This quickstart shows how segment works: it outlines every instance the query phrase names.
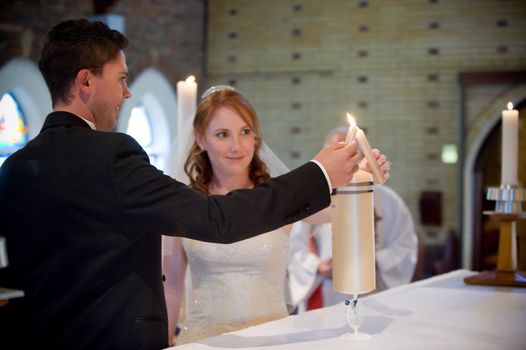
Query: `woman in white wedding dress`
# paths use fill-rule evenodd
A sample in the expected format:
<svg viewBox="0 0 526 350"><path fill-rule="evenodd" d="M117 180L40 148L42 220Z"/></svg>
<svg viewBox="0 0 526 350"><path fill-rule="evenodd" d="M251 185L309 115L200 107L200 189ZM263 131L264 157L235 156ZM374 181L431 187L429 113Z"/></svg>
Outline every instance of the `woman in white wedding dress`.
<svg viewBox="0 0 526 350"><path fill-rule="evenodd" d="M167 240L169 247L164 247L163 271L165 278L165 293L169 323L170 345L177 324L181 324L181 331L176 344L187 343L288 316L286 272L288 255L288 241L291 230L301 230L301 222L243 241L228 245L213 244L177 237ZM274 170L272 176L280 175L275 168L281 168L281 172L288 171L262 141L259 121L253 108L239 91L227 86L211 87L203 96L198 106L193 124L195 140L192 145L184 167L190 186L207 194L226 194L232 190L253 187L270 178L266 163ZM306 220L311 223L330 222L330 213L327 209ZM185 286L185 272L189 266L191 286ZM262 147L266 151L265 162L260 157ZM183 316L181 301L186 293ZM377 161L382 161L386 158L378 153Z"/></svg>
<svg viewBox="0 0 526 350"><path fill-rule="evenodd" d="M250 239L229 245L222 245L175 237L172 241L171 254L164 259L165 291L169 320L169 333L173 335L175 326L184 317L177 344L190 342L287 316L289 311L286 304L286 272L288 249L288 238L292 225ZM185 171L190 180L190 186L207 194L226 194L235 189L250 188L271 178L258 152L262 145L259 121L253 108L239 92L229 87L214 87L205 93L197 109L194 121L195 141L191 147L185 166ZM191 286L184 306L186 315L181 315L181 301L184 291L185 270L189 266Z"/></svg>

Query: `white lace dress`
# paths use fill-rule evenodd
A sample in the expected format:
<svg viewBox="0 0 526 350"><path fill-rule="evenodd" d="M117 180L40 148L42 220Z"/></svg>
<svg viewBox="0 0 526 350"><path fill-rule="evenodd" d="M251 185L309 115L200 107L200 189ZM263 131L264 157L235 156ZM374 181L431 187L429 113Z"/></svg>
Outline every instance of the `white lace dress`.
<svg viewBox="0 0 526 350"><path fill-rule="evenodd" d="M288 248L288 236L280 229L229 245L207 243L189 239L183 239L183 245L188 258L191 278L191 292L187 293L186 314L181 333L177 339L177 344L182 344L240 329L287 316L286 296L286 271Z"/></svg>

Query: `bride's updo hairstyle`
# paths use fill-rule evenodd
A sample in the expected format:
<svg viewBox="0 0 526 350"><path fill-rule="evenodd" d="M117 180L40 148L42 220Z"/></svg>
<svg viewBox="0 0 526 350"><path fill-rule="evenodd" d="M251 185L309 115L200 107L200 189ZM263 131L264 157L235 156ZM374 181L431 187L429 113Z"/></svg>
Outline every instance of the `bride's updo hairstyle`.
<svg viewBox="0 0 526 350"><path fill-rule="evenodd" d="M255 146L253 158L250 165L249 173L249 177L253 184L257 185L268 180L270 176L266 166L259 156L259 152L262 143L261 138L261 128L256 112L245 97L231 86L213 86L204 93L197 108L193 124L194 131L194 135L204 136L205 131L213 117L215 111L221 107L226 106L234 110L239 114L252 130L255 135ZM190 187L209 194L209 185L213 176L213 170L208 155L206 151L201 150L194 139L184 166L185 172L190 180Z"/></svg>

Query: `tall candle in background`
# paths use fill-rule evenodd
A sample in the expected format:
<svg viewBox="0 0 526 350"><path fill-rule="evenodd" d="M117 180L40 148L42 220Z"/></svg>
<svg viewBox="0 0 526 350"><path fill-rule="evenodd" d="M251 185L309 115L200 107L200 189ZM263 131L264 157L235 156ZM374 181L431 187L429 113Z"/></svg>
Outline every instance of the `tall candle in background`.
<svg viewBox="0 0 526 350"><path fill-rule="evenodd" d="M184 135L191 132L192 122L196 111L197 97L197 84L194 76L189 76L186 80L177 82L178 115L177 118L177 131L179 135ZM183 145L180 141L183 137L176 137L177 146L178 146L176 151L182 156L187 154L191 144L192 138L183 138L187 139L189 144ZM190 122L187 121L190 117Z"/></svg>
<svg viewBox="0 0 526 350"><path fill-rule="evenodd" d="M178 111L177 116L177 130L172 142L171 149L171 156L169 156L165 171L169 175L181 182L188 184L189 180L182 166L188 154L191 145L193 141L192 125L196 109L197 98L197 85L193 76L189 76L185 81L179 81L177 84L177 107Z"/></svg>
<svg viewBox="0 0 526 350"><path fill-rule="evenodd" d="M193 119L196 111L197 97L197 84L194 76L190 76L184 81L179 81L176 86L177 92L177 133L174 137L170 152L174 154L169 156L165 172L170 176L185 184L189 184L189 179L181 165L187 157L190 148L193 141L193 136L187 137L192 134ZM173 236L162 236L162 252L161 257L165 257L173 254Z"/></svg>
<svg viewBox="0 0 526 350"><path fill-rule="evenodd" d="M195 76L189 76L185 81L181 81L177 82L177 88L178 110L178 127L185 118L193 118L196 110L197 83L195 81Z"/></svg>
<svg viewBox="0 0 526 350"><path fill-rule="evenodd" d="M513 110L513 105L510 101L508 104L508 110L502 110L502 150L501 185L507 185L516 186L518 183L518 125L518 117L519 115L518 110Z"/></svg>

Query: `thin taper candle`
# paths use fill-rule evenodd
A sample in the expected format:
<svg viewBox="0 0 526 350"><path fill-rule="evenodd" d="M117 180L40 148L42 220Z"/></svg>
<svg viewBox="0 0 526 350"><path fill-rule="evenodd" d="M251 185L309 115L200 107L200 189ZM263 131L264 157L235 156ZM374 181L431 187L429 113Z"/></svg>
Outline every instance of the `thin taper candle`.
<svg viewBox="0 0 526 350"><path fill-rule="evenodd" d="M347 118L350 125L346 136L345 143L348 144L352 142L355 139L357 130L358 129L356 125L356 123L353 117L348 112L347 114Z"/></svg>
<svg viewBox="0 0 526 350"><path fill-rule="evenodd" d="M382 184L386 182L384 175L383 177L383 172L378 165L374 156L370 145L362 129L358 129L356 137L358 143L359 149L366 159L373 174L375 183Z"/></svg>

